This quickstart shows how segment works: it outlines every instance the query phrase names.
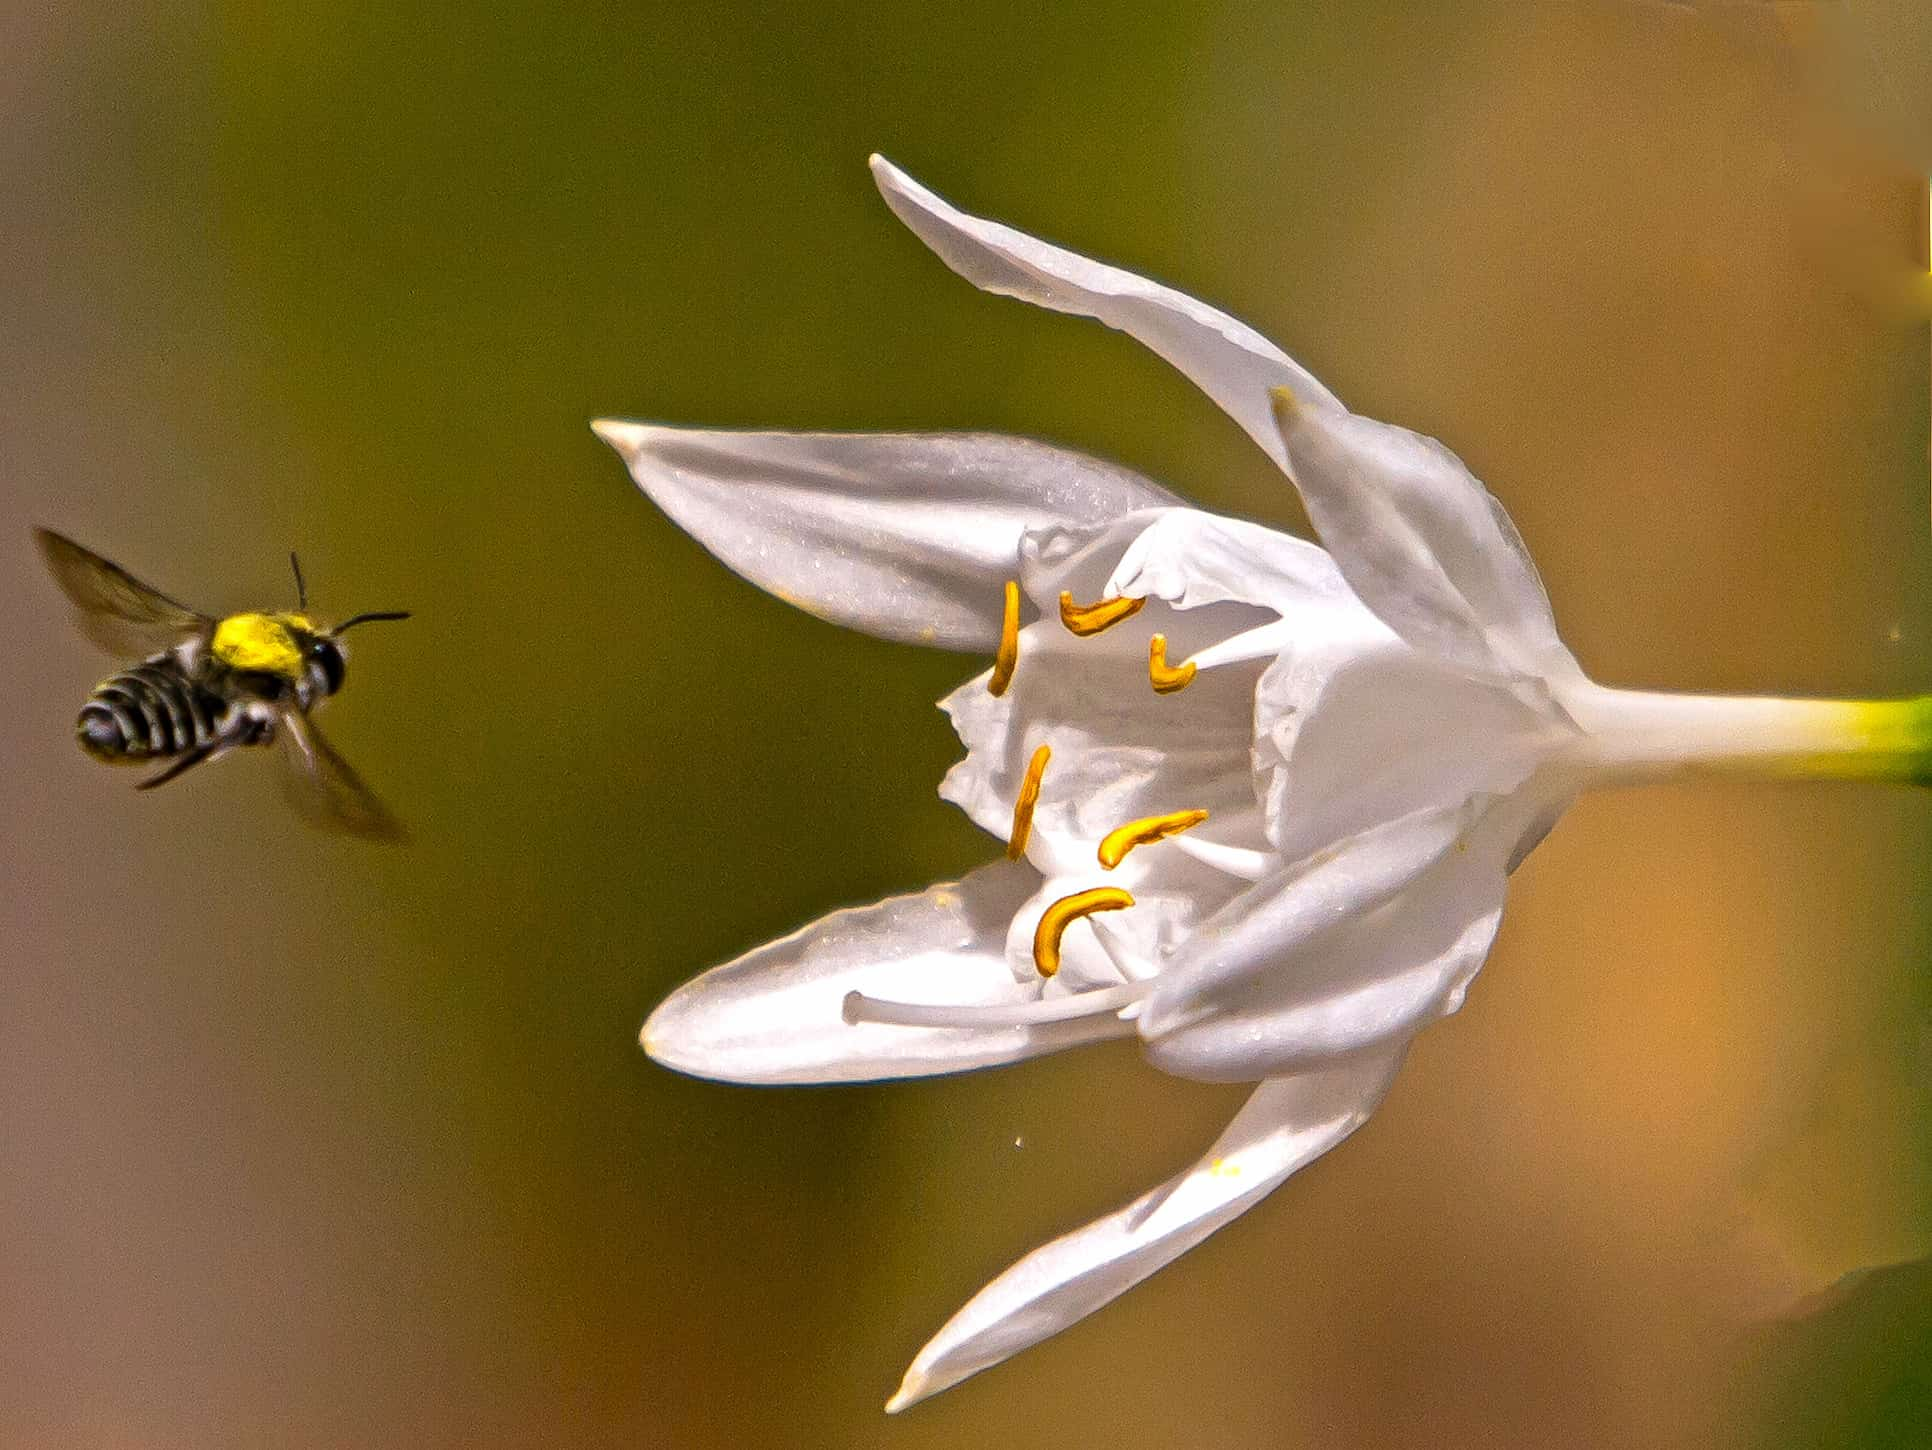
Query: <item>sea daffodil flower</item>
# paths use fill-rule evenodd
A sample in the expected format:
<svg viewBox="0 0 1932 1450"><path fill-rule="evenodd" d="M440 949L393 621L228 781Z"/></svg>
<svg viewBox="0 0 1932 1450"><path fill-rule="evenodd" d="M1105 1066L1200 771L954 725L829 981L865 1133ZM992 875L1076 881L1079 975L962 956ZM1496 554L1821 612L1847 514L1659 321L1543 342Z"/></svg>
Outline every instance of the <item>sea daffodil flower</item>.
<svg viewBox="0 0 1932 1450"><path fill-rule="evenodd" d="M701 1077L751 1083L838 1082L940 1074L1004 1064L1103 1038L1137 1036L1153 1066L1187 1078L1260 1084L1199 1162L1125 1207L1026 1256L971 1300L917 1356L888 1409L904 1408L1078 1321L1227 1223L1363 1124L1384 1096L1415 1032L1459 1007L1497 932L1508 876L1581 789L1695 773L1920 780L1932 749L1928 702L1855 703L1676 696L1597 686L1559 639L1544 588L1502 505L1437 441L1351 413L1320 382L1245 324L1176 291L959 211L877 157L872 169L888 204L950 267L984 289L1108 323L1154 349L1216 401L1292 479L1325 546L1200 511L1130 470L1042 442L991 435L866 435L699 431L610 420L595 425L656 504L743 577L820 617L885 638L996 655L995 665L942 702L967 750L940 792L1008 846L1007 859L921 893L837 913L684 984L649 1017L642 1042L658 1062Z"/></svg>

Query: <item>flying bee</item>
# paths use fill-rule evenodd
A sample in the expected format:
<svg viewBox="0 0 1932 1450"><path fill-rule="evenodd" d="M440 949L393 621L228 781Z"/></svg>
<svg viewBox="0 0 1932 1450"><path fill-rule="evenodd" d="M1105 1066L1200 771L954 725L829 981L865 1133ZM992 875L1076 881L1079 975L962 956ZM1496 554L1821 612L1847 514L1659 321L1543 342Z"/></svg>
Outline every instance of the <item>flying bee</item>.
<svg viewBox="0 0 1932 1450"><path fill-rule="evenodd" d="M298 602L296 612L253 612L214 617L185 607L99 555L48 529L35 529L36 542L54 579L76 609L81 632L109 653L143 659L100 683L79 712L75 733L83 750L98 760L119 764L167 763L136 787L150 790L238 747L283 743L285 791L298 811L316 824L370 838L394 839L402 835L398 823L310 721L311 710L342 687L347 662L341 635L361 623L408 618L401 610L359 614L329 629L310 619L299 561L291 554Z"/></svg>

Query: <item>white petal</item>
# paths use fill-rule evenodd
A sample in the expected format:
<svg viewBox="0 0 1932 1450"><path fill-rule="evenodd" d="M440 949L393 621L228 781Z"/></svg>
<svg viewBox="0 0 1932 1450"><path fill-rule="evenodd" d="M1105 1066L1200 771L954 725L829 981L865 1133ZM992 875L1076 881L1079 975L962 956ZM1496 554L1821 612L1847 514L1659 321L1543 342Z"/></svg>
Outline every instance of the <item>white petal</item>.
<svg viewBox="0 0 1932 1450"><path fill-rule="evenodd" d="M1261 1084L1210 1150L1193 1167L1124 1208L1030 1253L980 1292L919 1352L887 1409L897 1412L1076 1323L1168 1263L1261 1200L1283 1180L1343 1140L1369 1117L1388 1089L1403 1056L1399 1050Z"/></svg>
<svg viewBox="0 0 1932 1450"><path fill-rule="evenodd" d="M1191 508L1159 511L1124 550L1103 592L1112 595L1151 596L1188 610L1226 601L1263 605L1286 617L1317 603L1351 600L1350 591L1327 553L1312 543L1248 521L1226 518Z"/></svg>
<svg viewBox="0 0 1932 1450"><path fill-rule="evenodd" d="M1149 1019L1151 1000L1140 1016L1147 1059L1164 1071L1205 1081L1236 1081L1301 1069L1406 1041L1429 1022L1456 1011L1482 965L1500 924L1508 867L1528 832L1546 827L1542 801L1526 798L1502 803L1402 891L1368 912L1341 915L1330 929L1307 933L1307 904L1258 886L1252 919L1240 924L1241 940L1259 954L1245 974L1194 969L1183 953L1170 969L1192 982ZM1270 926L1282 923L1285 950L1266 956ZM1227 919L1241 914L1239 900L1221 913Z"/></svg>
<svg viewBox="0 0 1932 1450"><path fill-rule="evenodd" d="M1377 824L1428 810L1454 808L1477 794L1502 795L1515 790L1574 727L1565 719L1527 704L1516 688L1494 677L1476 677L1410 647L1359 610L1353 618L1331 608L1306 617L1296 638L1264 675L1256 692L1255 789L1264 806L1269 838L1290 863Z"/></svg>
<svg viewBox="0 0 1932 1450"><path fill-rule="evenodd" d="M1414 647L1466 668L1498 675L1571 678L1580 671L1559 639L1547 595L1519 534L1501 505L1452 452L1435 440L1399 427L1284 394L1275 412L1288 467L1319 535L1361 601Z"/></svg>
<svg viewBox="0 0 1932 1450"><path fill-rule="evenodd" d="M940 1074L1011 1062L1129 1030L1110 1016L1043 1025L970 1029L846 1023L842 1010L848 992L904 1003L960 1005L1025 1002L1039 995L1037 984L1017 982L1004 953L1010 920L1038 886L1039 875L1023 863L1001 862L921 893L888 899L873 906L836 912L793 934L710 971L679 988L654 1011L641 1036L646 1052L666 1066L697 1076L747 1083L845 1082Z"/></svg>
<svg viewBox="0 0 1932 1450"><path fill-rule="evenodd" d="M1321 939L1319 948L1282 960L1279 974L1254 983L1252 991L1224 1002L1214 1014L1167 1033L1145 1044L1149 1063L1170 1075L1206 1082L1245 1082L1263 1074L1304 1070L1411 1037L1428 1023L1457 1011L1486 958L1500 925L1502 888L1499 877L1493 893L1461 899L1423 890L1392 903L1385 922L1354 922Z"/></svg>
<svg viewBox="0 0 1932 1450"><path fill-rule="evenodd" d="M1084 602L1126 593L1170 604L1199 632L1219 637L1215 623L1249 625L1339 599L1354 602L1332 561L1317 546L1263 526L1184 507L1146 509L1096 525L1057 524L1030 531L1021 542L1022 586L1043 613L1054 614L1062 590ZM1116 628L1088 642L1088 648L1113 646L1124 636ZM1143 649L1147 632L1144 619L1137 621Z"/></svg>
<svg viewBox="0 0 1932 1450"><path fill-rule="evenodd" d="M1026 530L1058 523L1097 524L1139 509L1179 503L1162 487L1118 465L1033 440L989 434L802 434L684 429L602 419L592 427L623 457L637 483L669 516L735 572L775 595L828 621L898 641L989 653L999 641L1003 581L1017 576L1019 539Z"/></svg>
<svg viewBox="0 0 1932 1450"><path fill-rule="evenodd" d="M1202 389L1280 463L1283 459L1282 443L1271 419L1269 388L1286 385L1308 403L1342 406L1314 376L1248 325L1176 290L1039 240L1007 226L962 213L878 155L869 163L886 203L949 267L982 289L1069 314L1095 318L1130 335L1160 355Z"/></svg>
<svg viewBox="0 0 1932 1450"><path fill-rule="evenodd" d="M876 155L872 171L889 206L946 264L980 288L1062 312L1092 317L1129 334L1172 364L1221 406L1295 481L1317 531L1361 600L1406 638L1470 668L1512 675L1571 674L1575 663L1557 639L1546 596L1516 531L1499 505L1450 452L1426 438L1351 415L1317 379L1252 328L1185 294L958 210ZM1272 390L1285 388L1296 404L1286 439L1274 416Z"/></svg>
<svg viewBox="0 0 1932 1450"><path fill-rule="evenodd" d="M1424 812L1365 831L1301 867L1287 870L1246 890L1201 925L1175 955L1139 1014L1139 1030L1145 1040L1156 1044L1204 1021L1211 1023L1259 993L1269 992L1303 957L1328 952L1335 932L1378 911L1433 867L1465 846L1488 801L1453 809Z"/></svg>

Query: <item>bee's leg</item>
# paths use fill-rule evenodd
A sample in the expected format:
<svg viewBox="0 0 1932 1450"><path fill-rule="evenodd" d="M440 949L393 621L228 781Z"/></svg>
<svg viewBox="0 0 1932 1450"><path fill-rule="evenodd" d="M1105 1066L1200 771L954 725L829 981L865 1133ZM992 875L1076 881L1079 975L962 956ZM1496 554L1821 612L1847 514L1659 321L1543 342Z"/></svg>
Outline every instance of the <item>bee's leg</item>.
<svg viewBox="0 0 1932 1450"><path fill-rule="evenodd" d="M182 755L163 771L138 783L135 789L144 790L152 789L170 781L217 753L226 742L217 740Z"/></svg>

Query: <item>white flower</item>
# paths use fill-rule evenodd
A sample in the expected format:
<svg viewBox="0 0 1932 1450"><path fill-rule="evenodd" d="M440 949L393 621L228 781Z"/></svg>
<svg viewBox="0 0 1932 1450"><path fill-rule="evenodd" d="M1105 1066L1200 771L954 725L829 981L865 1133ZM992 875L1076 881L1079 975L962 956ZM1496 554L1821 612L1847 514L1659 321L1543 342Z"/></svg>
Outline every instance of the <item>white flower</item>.
<svg viewBox="0 0 1932 1450"><path fill-rule="evenodd" d="M655 1011L642 1037L653 1058L688 1074L756 1084L848 1081L945 1073L1005 1063L1105 1037L1137 1035L1154 1066L1188 1078L1260 1082L1232 1124L1195 1165L1129 1205L1028 1255L971 1300L919 1354L888 1409L907 1406L1076 1322L1198 1242L1360 1126L1383 1097L1415 1032L1459 1007L1497 932L1508 874L1582 788L1698 771L1908 778L1923 774L1930 731L1925 702L1870 704L1665 696L1595 686L1559 640L1543 587L1508 516L1454 455L1433 440L1350 413L1314 378L1246 325L1179 293L956 210L878 158L873 169L889 206L950 266L982 288L1106 322L1150 346L1207 392L1292 478L1327 548L1196 510L1129 470L1039 442L988 435L808 435L695 431L611 421L596 425L652 499L736 572L821 617L891 639L997 654L997 664L943 702L968 752L940 792L1010 846L1008 859L928 891L833 915L687 983Z"/></svg>

